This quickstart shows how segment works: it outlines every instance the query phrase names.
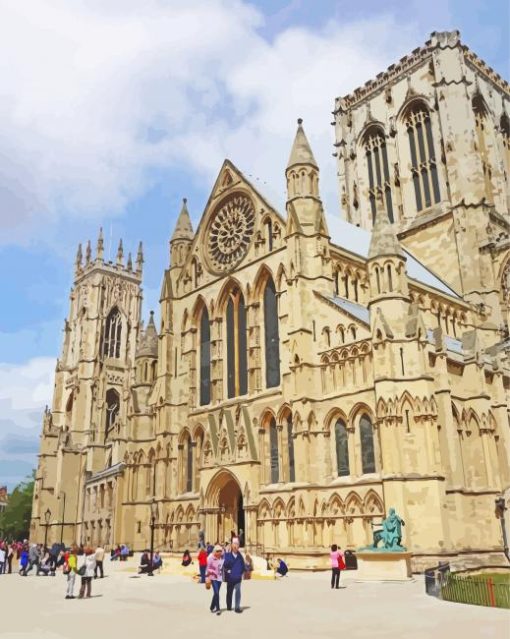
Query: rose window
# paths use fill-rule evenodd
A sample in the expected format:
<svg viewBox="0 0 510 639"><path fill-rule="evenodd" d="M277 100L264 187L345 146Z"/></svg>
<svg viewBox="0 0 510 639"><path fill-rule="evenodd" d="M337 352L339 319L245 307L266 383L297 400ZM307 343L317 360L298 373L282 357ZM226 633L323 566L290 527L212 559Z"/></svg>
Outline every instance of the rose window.
<svg viewBox="0 0 510 639"><path fill-rule="evenodd" d="M228 200L218 209L209 225L208 234L208 256L212 266L216 271L225 272L235 267L243 258L246 254L253 234L255 217L254 207L250 199L242 194Z"/></svg>

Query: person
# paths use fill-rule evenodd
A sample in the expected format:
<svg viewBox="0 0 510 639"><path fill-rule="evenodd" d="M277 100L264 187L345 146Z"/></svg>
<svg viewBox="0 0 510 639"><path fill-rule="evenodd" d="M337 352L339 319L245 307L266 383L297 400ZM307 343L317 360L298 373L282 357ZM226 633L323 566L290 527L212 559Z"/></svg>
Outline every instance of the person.
<svg viewBox="0 0 510 639"><path fill-rule="evenodd" d="M267 571L271 571L274 570L274 564L272 561L270 556L268 555L266 555L266 567Z"/></svg>
<svg viewBox="0 0 510 639"><path fill-rule="evenodd" d="M98 571L100 574L100 578L104 578L103 564L105 552L104 548L101 546L97 546L95 553L95 558L96 562L94 578L97 578Z"/></svg>
<svg viewBox="0 0 510 639"><path fill-rule="evenodd" d="M242 555L239 550L239 543L237 538L233 538L231 545L231 551L225 554L223 567L227 589L226 601L227 605L227 610L232 610L232 601L233 595L235 592L235 613L243 613L240 606L241 600L241 584L245 570L245 563Z"/></svg>
<svg viewBox="0 0 510 639"><path fill-rule="evenodd" d="M123 561L127 561L127 560L129 556L129 548L127 545L123 544L121 547L120 556L120 560Z"/></svg>
<svg viewBox="0 0 510 639"><path fill-rule="evenodd" d="M201 547L198 553L197 557L199 566L200 576L200 583L205 583L207 563L208 556L205 548Z"/></svg>
<svg viewBox="0 0 510 639"><path fill-rule="evenodd" d="M111 561L120 560L121 553L121 549L119 545L117 545L116 548L111 550Z"/></svg>
<svg viewBox="0 0 510 639"><path fill-rule="evenodd" d="M24 571L24 576L27 576L34 566L36 566L36 572L39 565L41 557L41 551L38 546L35 542L30 548L28 552L28 567Z"/></svg>
<svg viewBox="0 0 510 639"><path fill-rule="evenodd" d="M156 570L161 568L163 564L163 562L161 557L158 551L156 551L153 556L153 570Z"/></svg>
<svg viewBox="0 0 510 639"><path fill-rule="evenodd" d="M3 544L0 544L0 574L3 574L6 561L6 552L4 547Z"/></svg>
<svg viewBox="0 0 510 639"><path fill-rule="evenodd" d="M288 567L286 563L281 559L277 557L277 564L276 573L281 575L283 577L287 575L288 571Z"/></svg>
<svg viewBox="0 0 510 639"><path fill-rule="evenodd" d="M251 579L252 573L254 568L253 563L251 556L247 553L245 556L245 572L244 576L245 580L247 580Z"/></svg>
<svg viewBox="0 0 510 639"><path fill-rule="evenodd" d="M213 552L207 557L207 564L206 575L212 586L213 591L213 595L210 607L211 612L221 615L219 595L222 581L223 554L222 547L218 544L213 548Z"/></svg>
<svg viewBox="0 0 510 639"><path fill-rule="evenodd" d="M141 556L139 568L139 574L144 574L149 572L150 564L150 551L146 549Z"/></svg>
<svg viewBox="0 0 510 639"><path fill-rule="evenodd" d="M213 552L214 548L214 546L209 542L207 542L207 544L206 551L208 556Z"/></svg>
<svg viewBox="0 0 510 639"><path fill-rule="evenodd" d="M12 564L15 552L16 552L16 544L12 544L8 546L7 553L7 559L8 573L12 575Z"/></svg>
<svg viewBox="0 0 510 639"><path fill-rule="evenodd" d="M243 529L239 529L239 539L240 547L243 548L245 544L245 540L244 531Z"/></svg>
<svg viewBox="0 0 510 639"><path fill-rule="evenodd" d="M336 543L331 546L330 558L331 566L331 588L339 588L340 571L342 563L345 566L343 559L343 554L338 547Z"/></svg>
<svg viewBox="0 0 510 639"><path fill-rule="evenodd" d="M183 554L182 561L181 565L185 567L186 567L193 563L190 555L189 550L186 549Z"/></svg>
<svg viewBox="0 0 510 639"><path fill-rule="evenodd" d="M95 570L96 562L94 550L88 546L84 551L84 558L81 565L79 574L81 574L81 585L78 598L91 597L91 586L92 580L95 574Z"/></svg>
<svg viewBox="0 0 510 639"><path fill-rule="evenodd" d="M77 570L77 549L75 545L73 545L70 550L67 556L63 571L67 576L67 580L66 599L74 599L74 588Z"/></svg>
<svg viewBox="0 0 510 639"><path fill-rule="evenodd" d="M23 547L21 551L20 558L20 569L19 574L23 576L27 576L27 570L29 562L29 553L27 548L25 544Z"/></svg>

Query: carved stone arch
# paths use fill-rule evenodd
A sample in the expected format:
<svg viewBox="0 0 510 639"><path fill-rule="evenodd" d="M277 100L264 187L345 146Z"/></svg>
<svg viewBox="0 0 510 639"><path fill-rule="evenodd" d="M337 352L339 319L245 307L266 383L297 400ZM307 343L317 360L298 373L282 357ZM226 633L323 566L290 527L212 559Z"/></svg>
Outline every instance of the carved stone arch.
<svg viewBox="0 0 510 639"><path fill-rule="evenodd" d="M339 419L343 420L346 425L348 420L346 414L340 409L336 407L330 409L326 415L324 422L325 430L329 429L331 431L334 427L336 423Z"/></svg>
<svg viewBox="0 0 510 639"><path fill-rule="evenodd" d="M193 442L190 430L188 426L185 426L180 430L178 440L179 445L181 445L185 443L188 439L188 438L192 440Z"/></svg>
<svg viewBox="0 0 510 639"><path fill-rule="evenodd" d="M245 292L241 283L238 279L232 276L229 276L224 283L217 297L216 306L216 317L220 317L225 311L230 294L237 289L241 293L246 301L247 297L245 296Z"/></svg>
<svg viewBox="0 0 510 639"><path fill-rule="evenodd" d="M296 502L295 497L291 497L289 500L285 513L286 518L289 519L294 519L296 515Z"/></svg>
<svg viewBox="0 0 510 639"><path fill-rule="evenodd" d="M384 507L381 499L377 493L374 490L370 489L367 493L364 500L364 512L367 514L371 514L384 515Z"/></svg>
<svg viewBox="0 0 510 639"><path fill-rule="evenodd" d="M271 514L271 507L268 500L265 497L259 504L257 512L257 517L260 519L269 519Z"/></svg>
<svg viewBox="0 0 510 639"><path fill-rule="evenodd" d="M416 398L412 397L408 390L403 392L398 401L398 411L399 415L404 415L404 408L405 404L408 404L411 411L415 412L417 409L417 405Z"/></svg>
<svg viewBox="0 0 510 639"><path fill-rule="evenodd" d="M261 264L253 281L252 294L249 299L250 302L261 300L263 295L265 286L269 280L272 280L276 289L276 283L272 272L270 268L265 264Z"/></svg>
<svg viewBox="0 0 510 639"><path fill-rule="evenodd" d="M199 294L196 299L194 303L192 308L191 315L192 321L194 326L198 326L198 325L203 308L208 309L207 301L202 294Z"/></svg>
<svg viewBox="0 0 510 639"><path fill-rule="evenodd" d="M285 505L281 497L277 497L273 502L272 513L273 518L277 519L281 519L283 514L284 515L286 510Z"/></svg>
<svg viewBox="0 0 510 639"><path fill-rule="evenodd" d="M345 511L346 515L359 515L364 514L364 505L362 499L356 492L352 491L347 495L345 502Z"/></svg>
<svg viewBox="0 0 510 639"><path fill-rule="evenodd" d="M284 283L286 287L287 281L287 276L286 272L285 267L282 263L280 263L277 270L275 283L276 287L277 293L281 293L284 288Z"/></svg>
<svg viewBox="0 0 510 639"><path fill-rule="evenodd" d="M192 504L189 504L186 510L185 518L187 523L192 523L195 519L195 510Z"/></svg>
<svg viewBox="0 0 510 639"><path fill-rule="evenodd" d="M323 498L321 502L320 511L321 517L327 517L328 513L328 504L326 500L324 499Z"/></svg>
<svg viewBox="0 0 510 639"><path fill-rule="evenodd" d="M318 425L318 421L314 411L312 410L311 410L308 416L307 421L307 426L309 431L313 430L314 425Z"/></svg>
<svg viewBox="0 0 510 639"><path fill-rule="evenodd" d="M180 503L175 512L175 517L176 523L183 523L184 521L185 515L183 507Z"/></svg>
<svg viewBox="0 0 510 639"><path fill-rule="evenodd" d="M208 465L212 463L214 456L214 452L211 440L208 431L205 436L203 451L203 464Z"/></svg>
<svg viewBox="0 0 510 639"><path fill-rule="evenodd" d="M339 356L337 352L336 351L332 353L331 358L331 364L335 364L339 363Z"/></svg>
<svg viewBox="0 0 510 639"><path fill-rule="evenodd" d="M205 438L205 429L201 423L197 423L193 428L192 433L192 440L196 443L199 437Z"/></svg>
<svg viewBox="0 0 510 639"><path fill-rule="evenodd" d="M321 358L321 364L327 366L331 363L330 362L328 357L325 353Z"/></svg>
<svg viewBox="0 0 510 639"><path fill-rule="evenodd" d="M276 423L278 423L274 412L271 408L267 407L262 410L260 414L259 421L260 427L265 429L269 427L271 420L274 419Z"/></svg>
<svg viewBox="0 0 510 639"><path fill-rule="evenodd" d="M399 110L396 117L400 123L405 124L405 120L411 112L420 108L421 107L426 109L429 113L435 110L429 99L425 95L421 94L417 95L413 93L404 103Z"/></svg>
<svg viewBox="0 0 510 639"><path fill-rule="evenodd" d="M380 397L377 402L376 409L376 414L378 419L384 418L387 414L388 412L388 408L387 404L384 399Z"/></svg>
<svg viewBox="0 0 510 639"><path fill-rule="evenodd" d="M280 425L285 424L288 417L292 412L290 405L288 403L284 403L279 409L276 417L276 421L278 425Z"/></svg>
<svg viewBox="0 0 510 639"><path fill-rule="evenodd" d="M477 427L477 434L480 430L480 419L478 415L473 408L469 408L467 414L466 425L468 432L473 432L473 427Z"/></svg>
<svg viewBox="0 0 510 639"><path fill-rule="evenodd" d="M372 422L373 425L374 421L374 416L372 408L363 402L359 402L354 405L349 414L348 424L352 427L357 423L363 414L366 414Z"/></svg>
<svg viewBox="0 0 510 639"><path fill-rule="evenodd" d="M299 500L298 512L298 516L303 517L306 515L306 510L305 505L303 499L303 497L300 497Z"/></svg>
<svg viewBox="0 0 510 639"><path fill-rule="evenodd" d="M345 510L345 506L341 498L337 493L332 493L334 494L330 496L328 504L328 511L330 515L334 516L338 515L343 514Z"/></svg>
<svg viewBox="0 0 510 639"><path fill-rule="evenodd" d="M364 147L370 137L377 134L381 134L384 140L386 136L384 124L380 121L370 119L363 127L357 137L356 141L356 145L360 147Z"/></svg>

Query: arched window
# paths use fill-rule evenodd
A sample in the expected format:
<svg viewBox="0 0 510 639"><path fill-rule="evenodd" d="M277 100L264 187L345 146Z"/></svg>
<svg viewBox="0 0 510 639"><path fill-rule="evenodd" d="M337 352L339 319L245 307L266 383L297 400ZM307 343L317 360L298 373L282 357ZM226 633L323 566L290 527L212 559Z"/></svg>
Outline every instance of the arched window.
<svg viewBox="0 0 510 639"><path fill-rule="evenodd" d="M375 459L374 444L372 423L369 417L365 413L360 420L360 436L361 444L362 470L363 474L375 472Z"/></svg>
<svg viewBox="0 0 510 639"><path fill-rule="evenodd" d="M492 167L490 161L487 142L488 112L486 105L481 94L476 94L472 101L472 106L475 117L475 126L478 145L478 149L482 163L484 180L485 194L487 201L493 203Z"/></svg>
<svg viewBox="0 0 510 639"><path fill-rule="evenodd" d="M365 135L364 144L366 159L368 168L369 186L369 196L373 222L375 222L376 208L376 203L379 196L384 196L385 205L388 217L391 222L394 220L388 159L387 154L387 149L383 130L379 127L372 127Z"/></svg>
<svg viewBox="0 0 510 639"><path fill-rule="evenodd" d="M204 305L200 319L200 405L205 405L210 403L211 395L210 385L211 377L210 373L211 365L210 323L207 309Z"/></svg>
<svg viewBox="0 0 510 639"><path fill-rule="evenodd" d="M273 417L270 422L269 429L270 457L271 483L279 483L279 458L278 437L278 433L275 419Z"/></svg>
<svg viewBox="0 0 510 639"><path fill-rule="evenodd" d="M504 160L505 165L507 174L507 179L510 179L510 121L505 112L500 119L500 129L502 137L503 146Z"/></svg>
<svg viewBox="0 0 510 639"><path fill-rule="evenodd" d="M272 251L273 249L273 234L272 221L269 217L264 224L266 232L266 238L268 251Z"/></svg>
<svg viewBox="0 0 510 639"><path fill-rule="evenodd" d="M412 176L415 193L417 210L419 211L429 207L433 204L440 202L440 193L437 168L430 115L426 106L421 102L416 102L407 111L404 119L406 124L410 147Z"/></svg>
<svg viewBox="0 0 510 639"><path fill-rule="evenodd" d="M337 470L338 476L348 476L350 473L348 446L348 438L347 429L345 423L342 419L338 419L335 424L335 442L336 450Z"/></svg>
<svg viewBox="0 0 510 639"><path fill-rule="evenodd" d="M107 316L103 338L103 356L113 358L120 358L121 337L122 321L120 312L117 308L113 308Z"/></svg>
<svg viewBox="0 0 510 639"><path fill-rule="evenodd" d="M106 394L106 405L105 428L105 440L108 438L114 426L118 416L120 408L120 397L118 392L114 389L109 389Z"/></svg>
<svg viewBox="0 0 510 639"><path fill-rule="evenodd" d="M185 443L186 467L186 476L185 474L186 481L185 488L186 492L191 492L193 488L193 449L191 437L188 433L187 439Z"/></svg>
<svg viewBox="0 0 510 639"><path fill-rule="evenodd" d="M265 340L266 385L268 389L280 385L280 366L279 343L278 308L275 286L272 278L269 278L264 289L264 318Z"/></svg>
<svg viewBox="0 0 510 639"><path fill-rule="evenodd" d="M294 451L293 428L292 415L290 412L287 417L287 431L288 453L289 475L289 482L295 482L295 460Z"/></svg>
<svg viewBox="0 0 510 639"><path fill-rule="evenodd" d="M247 394L247 347L246 324L246 311L243 294L236 288L229 296L226 312L227 361L227 392L229 398Z"/></svg>

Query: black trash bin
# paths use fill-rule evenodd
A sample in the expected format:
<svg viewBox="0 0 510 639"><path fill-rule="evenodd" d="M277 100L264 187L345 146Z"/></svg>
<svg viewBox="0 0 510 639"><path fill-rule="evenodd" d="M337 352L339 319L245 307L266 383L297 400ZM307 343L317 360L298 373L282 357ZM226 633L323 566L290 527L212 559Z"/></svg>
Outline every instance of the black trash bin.
<svg viewBox="0 0 510 639"><path fill-rule="evenodd" d="M354 551L350 550L346 550L344 554L344 559L346 567L345 569L348 570L357 570L358 566L357 565L357 559L355 554Z"/></svg>
<svg viewBox="0 0 510 639"><path fill-rule="evenodd" d="M441 596L441 585L450 569L450 566L448 562L440 562L437 566L424 570L426 594L437 597Z"/></svg>

